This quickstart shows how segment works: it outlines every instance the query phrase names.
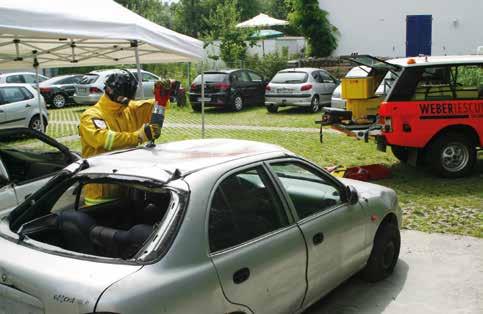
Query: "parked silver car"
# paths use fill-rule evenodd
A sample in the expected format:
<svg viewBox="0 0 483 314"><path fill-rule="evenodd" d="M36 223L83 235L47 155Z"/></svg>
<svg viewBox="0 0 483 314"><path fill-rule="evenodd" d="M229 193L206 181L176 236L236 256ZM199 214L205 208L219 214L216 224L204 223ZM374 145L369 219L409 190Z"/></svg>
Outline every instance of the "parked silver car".
<svg viewBox="0 0 483 314"><path fill-rule="evenodd" d="M0 251L9 253L0 255L0 309L9 314L14 309L19 313L161 313L297 313L303 310L355 273L362 271L364 277L372 281L381 280L392 272L398 259L400 240L401 211L394 191L385 187L357 181L337 179L311 163L278 146L248 141L213 139L176 142L160 145L155 148L138 148L96 157L71 164L45 186L12 211L6 211L0 221ZM94 206L84 206L84 189L91 184L110 184L110 189L120 191L117 199Z"/></svg>
<svg viewBox="0 0 483 314"><path fill-rule="evenodd" d="M10 129L0 129L0 211L14 207L22 202L44 185L60 170L71 163L79 159L75 153L71 153L68 148L44 134L32 129L26 128L12 128Z"/></svg>
<svg viewBox="0 0 483 314"><path fill-rule="evenodd" d="M16 127L27 127L41 131L46 131L41 129L40 112L38 103L39 99L37 90L28 84L0 84L0 129ZM44 130L48 123L48 112L45 103L44 98L40 96L42 114L44 121Z"/></svg>
<svg viewBox="0 0 483 314"><path fill-rule="evenodd" d="M75 103L80 104L96 104L104 92L105 82L109 75L121 71L117 69L112 70L92 71L84 76L79 84L75 86L76 90L73 96ZM154 84L160 78L152 73L142 70L142 79L144 94L144 98L153 98L154 96L153 92ZM136 99L141 99L141 91L138 87ZM137 69L127 69L131 72L137 77Z"/></svg>
<svg viewBox="0 0 483 314"><path fill-rule="evenodd" d="M339 82L326 71L322 69L312 68L294 68L279 71L272 79L266 88L265 100L265 104L269 112L276 113L279 107L290 106L296 106L307 107L310 112L318 112L322 106L330 104L330 99L333 91Z"/></svg>
<svg viewBox="0 0 483 314"><path fill-rule="evenodd" d="M36 74L32 72L14 72L10 73L6 73L0 74L0 83L15 83L13 84L24 83L29 84L33 86L36 84ZM39 83L49 79L48 77L39 74Z"/></svg>

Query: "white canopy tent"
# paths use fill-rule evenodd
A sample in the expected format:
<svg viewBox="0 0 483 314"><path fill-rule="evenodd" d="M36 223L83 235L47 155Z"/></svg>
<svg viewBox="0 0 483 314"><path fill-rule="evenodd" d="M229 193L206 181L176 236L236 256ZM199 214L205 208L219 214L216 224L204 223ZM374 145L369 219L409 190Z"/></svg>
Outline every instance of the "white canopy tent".
<svg viewBox="0 0 483 314"><path fill-rule="evenodd" d="M284 20L276 19L265 14L262 13L246 21L240 23L236 25L236 27L243 28L247 28L254 27L252 28L261 27L267 27L279 25L288 25L289 23L288 21Z"/></svg>
<svg viewBox="0 0 483 314"><path fill-rule="evenodd" d="M31 0L0 0L0 70L16 69L30 67L43 68L85 66L137 64L140 76L140 57L143 63L187 62L202 59L204 54L202 41L180 34L149 21L111 0L51 0L47 1Z"/></svg>

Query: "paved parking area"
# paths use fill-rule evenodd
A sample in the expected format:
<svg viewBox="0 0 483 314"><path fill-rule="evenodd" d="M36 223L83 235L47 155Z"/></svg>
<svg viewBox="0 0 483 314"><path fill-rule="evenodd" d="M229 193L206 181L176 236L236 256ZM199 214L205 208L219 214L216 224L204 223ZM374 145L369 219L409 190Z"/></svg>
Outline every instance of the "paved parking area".
<svg viewBox="0 0 483 314"><path fill-rule="evenodd" d="M352 278L309 309L303 314L377 314L381 313L402 314L456 314L483 313L483 239L451 235L429 234L413 231L403 231L400 259L393 275L389 278L382 282L374 284L363 283L359 278Z"/></svg>

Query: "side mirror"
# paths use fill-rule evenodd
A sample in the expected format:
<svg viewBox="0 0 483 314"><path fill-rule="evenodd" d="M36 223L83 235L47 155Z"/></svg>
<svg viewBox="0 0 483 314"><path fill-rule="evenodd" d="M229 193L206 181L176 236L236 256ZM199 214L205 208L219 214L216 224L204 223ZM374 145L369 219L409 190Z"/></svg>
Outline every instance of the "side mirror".
<svg viewBox="0 0 483 314"><path fill-rule="evenodd" d="M9 183L9 179L2 173L0 173L0 187L2 187L8 184Z"/></svg>
<svg viewBox="0 0 483 314"><path fill-rule="evenodd" d="M356 204L359 200L359 196L357 191L353 186L349 185L346 190L346 194L348 202L352 205Z"/></svg>

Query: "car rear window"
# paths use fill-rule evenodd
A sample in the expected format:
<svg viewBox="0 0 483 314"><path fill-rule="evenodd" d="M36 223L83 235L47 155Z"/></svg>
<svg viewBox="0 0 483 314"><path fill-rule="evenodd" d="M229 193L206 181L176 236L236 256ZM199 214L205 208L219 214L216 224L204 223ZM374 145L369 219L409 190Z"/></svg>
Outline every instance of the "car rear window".
<svg viewBox="0 0 483 314"><path fill-rule="evenodd" d="M228 75L225 73L205 73L204 75L204 79L206 83L212 83L223 82L227 82L228 80ZM195 84L201 84L201 75L198 75L193 82Z"/></svg>
<svg viewBox="0 0 483 314"><path fill-rule="evenodd" d="M79 84L91 84L95 82L99 77L99 75L95 74L86 74L88 75L84 75L80 81Z"/></svg>
<svg viewBox="0 0 483 314"><path fill-rule="evenodd" d="M308 78L308 74L304 72L278 72L273 78L271 82L273 83L294 84L298 84L306 82Z"/></svg>

